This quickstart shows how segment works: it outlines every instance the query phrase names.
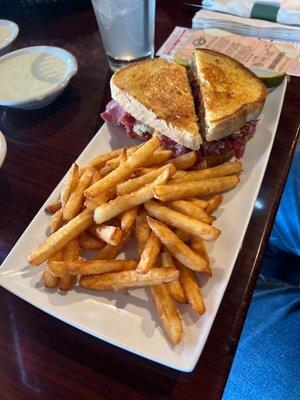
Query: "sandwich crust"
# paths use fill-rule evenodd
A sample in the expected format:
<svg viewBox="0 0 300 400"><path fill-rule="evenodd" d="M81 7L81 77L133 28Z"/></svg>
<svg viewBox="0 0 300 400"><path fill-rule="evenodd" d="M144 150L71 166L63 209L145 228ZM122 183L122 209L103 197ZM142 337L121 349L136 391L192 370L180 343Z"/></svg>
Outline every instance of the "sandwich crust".
<svg viewBox="0 0 300 400"><path fill-rule="evenodd" d="M140 62L121 69L115 72L111 80L111 91L113 99L117 101L121 106L137 120L149 126L160 133L185 146L194 150L198 150L202 142L202 138L200 134L190 86L185 67L179 65L162 59L154 59Z"/></svg>
<svg viewBox="0 0 300 400"><path fill-rule="evenodd" d="M192 68L193 77L197 78L199 87L200 115L203 116L202 123L205 139L209 141L213 140L217 140L236 132L249 121L257 119L263 108L265 99L267 95L267 89L261 80L239 62L224 54L208 49L195 50Z"/></svg>

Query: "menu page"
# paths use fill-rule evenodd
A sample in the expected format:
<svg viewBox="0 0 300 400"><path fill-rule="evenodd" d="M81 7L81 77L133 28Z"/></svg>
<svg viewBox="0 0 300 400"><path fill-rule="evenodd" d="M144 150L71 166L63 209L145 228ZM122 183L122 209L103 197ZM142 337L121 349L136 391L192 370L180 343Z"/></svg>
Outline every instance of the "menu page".
<svg viewBox="0 0 300 400"><path fill-rule="evenodd" d="M280 72L284 72L290 75L300 76L300 43L291 43L236 35L226 31L217 29L199 29L195 30L187 28L176 27L167 40L158 51L156 55L172 59L174 52L186 58L190 58L195 48L207 48L222 52L241 62L248 67L255 67L274 70Z"/></svg>

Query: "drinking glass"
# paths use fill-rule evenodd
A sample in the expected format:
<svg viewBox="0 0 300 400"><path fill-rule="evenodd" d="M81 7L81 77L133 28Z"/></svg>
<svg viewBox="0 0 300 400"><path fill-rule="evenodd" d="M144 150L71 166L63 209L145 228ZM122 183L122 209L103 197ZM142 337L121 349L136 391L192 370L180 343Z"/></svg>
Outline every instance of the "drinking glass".
<svg viewBox="0 0 300 400"><path fill-rule="evenodd" d="M155 0L92 0L94 10L110 66L113 71L130 63L144 59L153 57L154 53L154 38L155 16Z"/></svg>

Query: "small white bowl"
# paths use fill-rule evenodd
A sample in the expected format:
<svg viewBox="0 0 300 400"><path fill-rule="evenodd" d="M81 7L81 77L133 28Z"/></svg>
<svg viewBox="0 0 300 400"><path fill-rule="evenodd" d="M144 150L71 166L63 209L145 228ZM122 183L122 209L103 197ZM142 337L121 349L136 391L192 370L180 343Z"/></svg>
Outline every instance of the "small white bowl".
<svg viewBox="0 0 300 400"><path fill-rule="evenodd" d="M17 24L11 21L7 20L0 19L0 56L4 55L4 54L8 53L14 40L15 40L19 32L19 28ZM2 37L1 31L5 29L4 37Z"/></svg>
<svg viewBox="0 0 300 400"><path fill-rule="evenodd" d="M73 76L77 73L78 65L74 56L69 52L59 47L47 46L34 46L20 49L0 57L0 64L7 59L23 54L31 54L33 53L43 55L53 55L63 60L66 66L64 74L60 76L58 80L52 83L51 87L43 90L39 93L33 96L29 96L24 93L24 97L16 99L0 99L0 106L4 106L21 109L29 110L41 108L53 102L66 87Z"/></svg>
<svg viewBox="0 0 300 400"><path fill-rule="evenodd" d="M1 167L3 163L6 156L7 148L7 146L5 138L2 132L0 130L0 167Z"/></svg>

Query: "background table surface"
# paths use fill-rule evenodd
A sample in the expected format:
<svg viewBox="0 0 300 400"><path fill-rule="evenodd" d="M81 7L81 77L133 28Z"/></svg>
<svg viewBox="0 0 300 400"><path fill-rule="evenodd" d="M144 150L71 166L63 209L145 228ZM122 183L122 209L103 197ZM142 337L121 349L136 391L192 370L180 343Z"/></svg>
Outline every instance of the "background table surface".
<svg viewBox="0 0 300 400"><path fill-rule="evenodd" d="M292 78L289 84L276 138L259 196L264 207L254 210L234 271L204 350L194 371L188 374L176 372L123 351L71 327L42 312L0 288L0 398L5 400L12 399L170 399L215 399L220 397L226 381L258 273L259 267L270 231L296 143L299 108L300 79ZM61 46L74 54L79 64L79 72L65 92L52 105L37 111L19 111L0 108L0 128L6 136L8 147L8 154L0 173L0 258L4 259L33 217L74 160L81 152L101 125L99 114L110 98L109 85L110 74L95 19L89 3L74 2L73 7L51 7L46 10L44 6L13 9L8 7L0 10L1 18L10 18L19 23L20 32L13 49L42 44ZM156 38L156 50L171 32L175 25L190 26L193 11L184 8L183 1L157 1Z"/></svg>

